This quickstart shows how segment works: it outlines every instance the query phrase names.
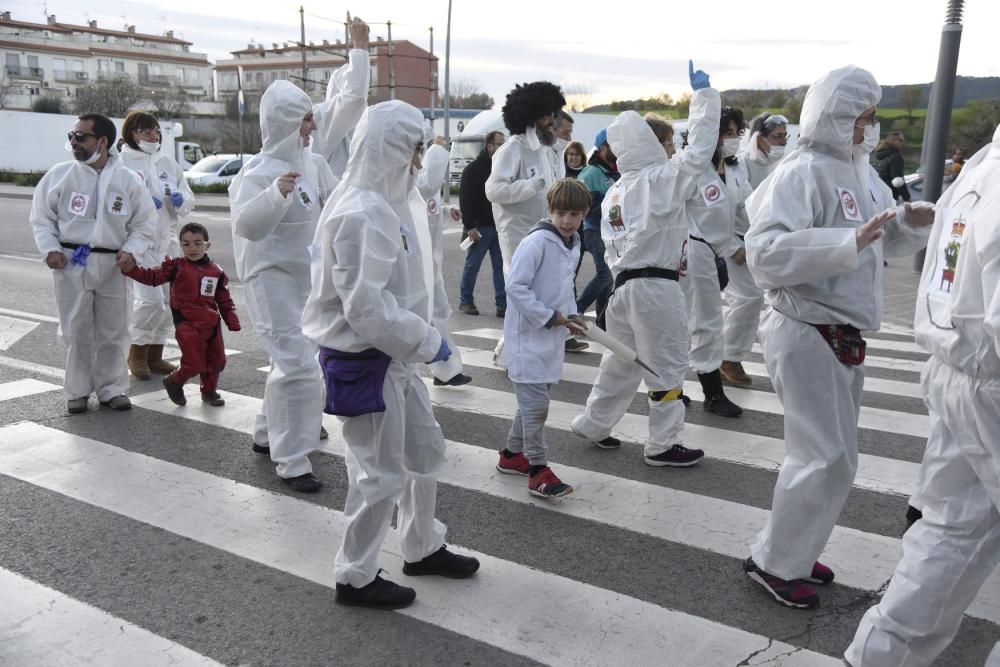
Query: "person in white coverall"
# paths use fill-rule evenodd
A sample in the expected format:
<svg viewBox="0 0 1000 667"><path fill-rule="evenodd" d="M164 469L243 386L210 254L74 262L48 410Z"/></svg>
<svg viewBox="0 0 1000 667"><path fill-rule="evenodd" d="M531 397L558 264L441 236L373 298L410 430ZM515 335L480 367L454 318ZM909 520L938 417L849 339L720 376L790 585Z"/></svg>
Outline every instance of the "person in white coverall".
<svg viewBox="0 0 1000 667"><path fill-rule="evenodd" d="M853 667L913 667L930 665L955 637L965 611L1000 560L1000 127L989 144L966 163L959 177L939 200L918 291L915 319L916 340L931 356L922 375L922 385L932 424L916 496L924 514L903 536L903 556L881 601L866 612L845 657Z"/></svg>
<svg viewBox="0 0 1000 667"><path fill-rule="evenodd" d="M158 268L166 257L176 258L181 255L178 239L178 217L188 215L194 208L194 196L183 174L183 170L173 158L161 152L161 136L159 124L155 117L143 111L133 111L126 116L122 128L122 147L120 155L124 164L141 176L157 210L157 224L153 243L144 255L137 259L140 266L146 268ZM169 290L167 285L151 286L136 282L133 286L133 303L131 323L131 343L128 356L128 366L134 376L141 380L149 379L151 373L169 374L177 368L162 359L164 344L173 335L174 325L169 303Z"/></svg>
<svg viewBox="0 0 1000 667"><path fill-rule="evenodd" d="M735 158L745 124L742 110L726 106L721 112L716 152L707 168L699 176L696 189L686 202L689 226L688 269L680 282L686 298L690 336L690 361L703 389L705 410L730 418L738 417L743 411L724 394L721 367L725 346L722 311L722 282L716 261L731 262L740 265L745 264L745 251L736 233L737 219L745 219L745 200L752 191Z"/></svg>
<svg viewBox="0 0 1000 667"><path fill-rule="evenodd" d="M128 410L132 405L124 393L129 384L125 356L131 300L123 270L130 270L152 243L157 217L151 197L137 174L126 168L118 156L107 153L116 140L116 129L112 121L99 113L80 115L68 137L74 160L51 166L34 190L30 215L36 246L53 273L60 336L66 348L64 393L69 414L86 412L90 394L95 392L100 402L116 410Z"/></svg>
<svg viewBox="0 0 1000 667"><path fill-rule="evenodd" d="M745 248L742 257L727 256L726 260L729 282L722 295L723 305L722 309L724 348L723 359L720 369L723 380L737 386L752 384L752 380L741 364L750 357L763 305L763 291L756 284L745 261ZM783 155L787 137L787 121L783 116L764 113L755 118L751 124L751 136L745 152L738 155L738 163L742 170L743 181L748 181L752 189L756 189L764 179L777 165ZM735 233L741 248L750 223L744 206L740 206L735 223Z"/></svg>
<svg viewBox="0 0 1000 667"><path fill-rule="evenodd" d="M622 177L607 191L602 206L601 234L606 248L606 260L616 283L606 311L607 333L637 351L638 357L653 368L657 376L609 352L603 354L600 370L584 411L571 422L574 432L607 450L621 446L611 433L633 401L641 379L646 381L649 403L649 436L644 449L644 462L651 466L691 466L703 457L703 451L684 448L680 441L685 415L683 384L688 362L688 332L685 301L678 279L685 267L689 244L685 205L716 150L721 102L718 91L709 87L709 76L690 68L693 93L690 109L689 149L670 159L667 152L672 148L672 134L661 144L645 119L630 110L619 115L607 129L607 138Z"/></svg>
<svg viewBox="0 0 1000 667"><path fill-rule="evenodd" d="M747 202L751 225L746 237L747 260L756 283L766 290L767 307L760 324L760 337L768 372L784 410L786 455L777 479L770 518L751 547L751 557L744 564L745 573L783 604L801 609L815 606L820 599L809 583L830 583L835 573L817 561L829 538L855 478L857 467L857 426L864 376L864 343L860 332L879 329L883 299L883 254L907 255L924 246L934 210L930 204L894 209L890 191L869 164L869 154L878 139L876 108L882 90L870 73L853 65L829 72L809 87L802 110L799 148L785 159Z"/></svg>
<svg viewBox="0 0 1000 667"><path fill-rule="evenodd" d="M461 219L457 208L448 207L447 214L441 200L441 188L448 174L449 154L441 137L435 138L432 132L425 129L424 137L426 147L421 169L416 180L417 191L427 202L426 216L429 226L435 270L433 322L452 352L448 359L429 365L436 386L459 386L471 382L471 377L462 373L463 365L461 354L451 337L448 325L448 321L452 311L443 283L444 239L443 234L446 217L456 221Z"/></svg>
<svg viewBox="0 0 1000 667"><path fill-rule="evenodd" d="M445 443L416 365L448 359L450 351L433 323L434 270L426 204L414 187L423 147L423 119L419 111L402 101L389 101L368 108L357 127L345 176L325 209L314 243L312 290L303 315L303 330L319 347L327 388L326 412L340 415L347 448L345 457L350 485L346 499L344 539L334 564L338 603L388 609L403 607L413 602L415 591L379 577L378 554L397 506L405 575L438 574L453 577L471 576L478 568L478 561L449 552L444 546L445 526L435 518L436 480L445 462Z"/></svg>
<svg viewBox="0 0 1000 667"><path fill-rule="evenodd" d="M298 492L317 492L322 485L313 473L308 454L318 448L318 439L326 433L322 428L322 378L315 357L315 346L301 334L301 314L310 290L310 247L324 203L337 184L325 157L312 152L311 136L314 131L331 147L353 129L365 107L356 104L330 105L318 114L324 126L317 124L317 108L301 89L284 79L271 84L261 98L260 115L263 144L261 152L248 161L229 188L237 274L244 284L247 307L256 334L271 360L262 409L255 422L253 451L268 454L277 465L277 475ZM356 17L349 26L354 45L367 47L368 25ZM352 88L343 94L364 99L365 92ZM346 85L356 86L364 77L345 77ZM366 55L352 53L352 60Z"/></svg>

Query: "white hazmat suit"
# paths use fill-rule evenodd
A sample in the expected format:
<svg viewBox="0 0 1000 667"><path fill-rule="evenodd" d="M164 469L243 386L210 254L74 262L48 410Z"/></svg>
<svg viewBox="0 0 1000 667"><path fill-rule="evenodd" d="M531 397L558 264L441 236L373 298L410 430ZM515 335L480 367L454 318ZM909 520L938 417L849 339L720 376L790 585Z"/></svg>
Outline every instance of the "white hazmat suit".
<svg viewBox="0 0 1000 667"><path fill-rule="evenodd" d="M262 151L247 162L229 188L237 274L244 284L247 308L257 336L272 362L266 383L262 414L258 416L253 440L259 445L268 445L279 476L288 479L308 474L313 469L307 455L317 448L321 426L323 387L315 346L303 335L301 325L302 311L310 290L310 248L323 205L337 183L324 158L313 153L299 134L303 119L313 106L307 94L293 84L282 79L270 85L260 100L260 116L263 144ZM301 173L292 192L282 197L276 180L288 171Z"/></svg>
<svg viewBox="0 0 1000 667"><path fill-rule="evenodd" d="M937 202L937 213L919 286L915 317L916 341L932 355L922 378L925 399L930 411L932 425L917 495L924 515L903 537L903 556L880 603L867 611L845 656L856 667L913 667L930 665L955 637L965 611L1000 560L1000 302L1000 127L990 145L967 162L957 180Z"/></svg>
<svg viewBox="0 0 1000 667"><path fill-rule="evenodd" d="M123 394L129 386L125 355L129 340L128 327L131 297L126 278L117 266L115 253L96 250L123 251L140 258L152 243L157 219L153 202L139 177L123 165L119 157L111 155L100 172L78 160L57 164L48 170L34 190L30 218L37 247L43 258L51 252L62 252L67 258L66 268L53 270L60 336L66 348L64 395L69 400L86 397L94 392L102 403ZM93 249L84 267L69 262L74 252L62 244L88 245Z"/></svg>
<svg viewBox="0 0 1000 667"><path fill-rule="evenodd" d="M444 240L443 235L446 218L446 212L441 199L441 188L447 176L450 161L448 151L442 146L430 143L433 138L425 132L425 146L430 146L426 150L423 160L423 167L416 177L416 185L418 192L427 204L426 218L428 222L435 270L433 323L447 343L452 353L448 360L432 363L429 368L434 377L441 381L450 380L463 371L463 362L459 351L450 334L448 323L452 311L443 282Z"/></svg>
<svg viewBox="0 0 1000 667"><path fill-rule="evenodd" d="M183 170L177 162L160 151L150 154L123 143L121 158L125 166L139 174L142 178L150 195L162 202L162 207L156 211L157 222L153 243L144 255L135 259L144 268L158 268L165 257L179 257L181 253L178 239L179 217L188 215L194 208L194 195L183 174ZM163 345L172 334L174 326L169 305L169 285L151 286L136 282L132 286L134 295L130 333L132 345ZM181 207L175 207L169 197L172 192L179 193L183 200Z"/></svg>
<svg viewBox="0 0 1000 667"><path fill-rule="evenodd" d="M856 228L893 204L891 193L869 164L867 151L852 142L857 117L880 101L881 89L871 73L851 65L828 73L811 86L804 101L798 150L787 156L747 202L751 226L746 237L747 260L755 280L766 292L767 307L759 331L768 372L784 410L786 455L776 483L770 519L750 549L755 565L765 572L787 581L808 577L827 542L855 478L857 466L857 425L864 375L863 366L841 363L814 325L849 325L863 331L879 329L883 298L883 254L906 255L926 244L927 228L917 229L904 220L903 209L883 228L885 236L858 252Z"/></svg>
<svg viewBox="0 0 1000 667"><path fill-rule="evenodd" d="M417 364L432 361L441 346L441 335L432 324L434 277L432 252L426 217L426 203L416 191L409 166L414 149L422 140L423 119L419 111L404 102L392 101L369 107L356 129L346 174L325 210L316 235L313 266L313 288L303 315L304 333L318 345L343 352L359 352L374 347L392 358L382 387L386 411L341 418L347 447L346 460L350 486L345 505L345 538L335 562L335 581L359 588L371 583L378 572L378 553L397 503L404 561L419 562L442 546L446 527L434 518L437 477L444 464L445 441L433 414L428 393L417 372Z"/></svg>
<svg viewBox="0 0 1000 667"><path fill-rule="evenodd" d="M350 138L354 127L366 108L370 79L369 55L367 49L350 49L348 63L335 70L328 82L326 100L313 107L314 120L318 127L312 139L313 153L323 156L337 180L342 178L349 155Z"/></svg>
<svg viewBox="0 0 1000 667"><path fill-rule="evenodd" d="M617 157L621 178L609 189L602 204L602 235L606 248L606 261L616 279L626 270L657 268L683 272L689 245L685 205L716 149L721 102L719 92L711 88L694 91L691 101L689 147L671 160L644 119L632 111L621 113L607 129L608 142ZM596 443L608 437L630 405L642 379L651 393L664 394L657 399L650 395L649 434L644 451L646 458L662 454L681 441L685 409L680 397L688 364L688 333L684 295L677 280L655 277L640 277L628 281L613 291L606 313L607 333L635 350L640 358L657 372L658 377L607 351L603 356L598 377L587 401L586 411L573 420L573 430Z"/></svg>

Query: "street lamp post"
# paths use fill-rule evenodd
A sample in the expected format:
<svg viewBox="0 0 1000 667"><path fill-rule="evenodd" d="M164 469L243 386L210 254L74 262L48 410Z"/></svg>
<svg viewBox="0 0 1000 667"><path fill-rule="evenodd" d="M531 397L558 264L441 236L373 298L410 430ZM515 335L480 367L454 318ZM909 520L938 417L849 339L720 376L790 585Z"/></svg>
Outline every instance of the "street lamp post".
<svg viewBox="0 0 1000 667"><path fill-rule="evenodd" d="M449 0L448 5L445 54L445 85L443 101L444 127L444 134L446 145L450 146L450 47L452 4L452 0ZM449 167L445 182L446 186L444 190L444 202L450 202L450 191L451 187L450 174L450 159L449 162Z"/></svg>

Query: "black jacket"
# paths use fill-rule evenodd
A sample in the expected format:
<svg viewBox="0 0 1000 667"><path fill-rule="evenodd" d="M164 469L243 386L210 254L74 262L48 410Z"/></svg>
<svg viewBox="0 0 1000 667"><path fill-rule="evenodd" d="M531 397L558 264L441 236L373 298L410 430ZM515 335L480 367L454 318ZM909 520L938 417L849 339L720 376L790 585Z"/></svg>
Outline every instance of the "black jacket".
<svg viewBox="0 0 1000 667"><path fill-rule="evenodd" d="M465 167L461 176L459 200L463 226L466 231L476 228L485 227L495 227L491 202L487 198L485 192L485 184L491 173L492 163L487 151L483 149L477 157Z"/></svg>
<svg viewBox="0 0 1000 667"><path fill-rule="evenodd" d="M883 181L891 188L894 200L910 201L911 196L906 185L896 189L892 184L892 180L897 177L904 178L904 162L902 153L894 147L882 147L875 150L872 159L872 164Z"/></svg>

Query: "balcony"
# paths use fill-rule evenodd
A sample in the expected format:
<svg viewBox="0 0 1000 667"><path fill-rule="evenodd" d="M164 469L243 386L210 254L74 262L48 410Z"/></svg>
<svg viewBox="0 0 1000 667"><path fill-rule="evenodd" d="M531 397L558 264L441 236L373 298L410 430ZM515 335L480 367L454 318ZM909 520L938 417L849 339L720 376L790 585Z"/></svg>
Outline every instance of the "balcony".
<svg viewBox="0 0 1000 667"><path fill-rule="evenodd" d="M60 70L57 69L52 71L53 78L56 82L71 83L79 83L81 84L89 82L89 76L88 72Z"/></svg>
<svg viewBox="0 0 1000 667"><path fill-rule="evenodd" d="M98 71L97 76L97 81L112 81L125 79L126 80L132 80L132 76L125 72L111 71Z"/></svg>
<svg viewBox="0 0 1000 667"><path fill-rule="evenodd" d="M167 75L147 74L140 74L138 81L139 85L144 86L149 86L163 88L173 87L176 83L175 78Z"/></svg>
<svg viewBox="0 0 1000 667"><path fill-rule="evenodd" d="M5 65L6 75L12 79L43 81L44 77L44 72L43 68L14 65Z"/></svg>

